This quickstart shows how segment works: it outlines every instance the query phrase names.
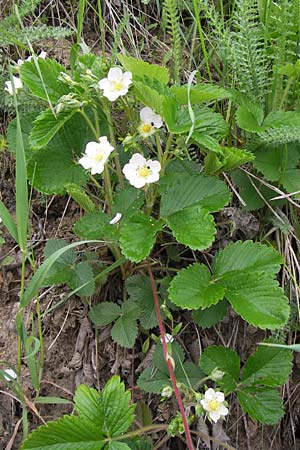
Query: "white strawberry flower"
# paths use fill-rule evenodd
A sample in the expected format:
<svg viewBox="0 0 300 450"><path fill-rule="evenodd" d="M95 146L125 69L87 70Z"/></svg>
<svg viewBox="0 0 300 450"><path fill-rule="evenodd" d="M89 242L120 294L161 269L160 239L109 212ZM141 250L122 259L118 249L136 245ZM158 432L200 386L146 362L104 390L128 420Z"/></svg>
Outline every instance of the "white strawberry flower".
<svg viewBox="0 0 300 450"><path fill-rule="evenodd" d="M14 88L16 92L16 93L21 89L23 88L23 84L20 78L18 77L12 76L13 82L9 81L7 81L5 82L5 86L6 86L4 90L8 92L10 94L8 95L13 95Z"/></svg>
<svg viewBox="0 0 300 450"><path fill-rule="evenodd" d="M147 137L151 135L155 132L155 129L159 129L163 124L163 121L161 117L157 114L149 107L145 107L140 111L140 115L141 123L138 129L139 133L144 137Z"/></svg>
<svg viewBox="0 0 300 450"><path fill-rule="evenodd" d="M110 69L106 78L103 79L98 82L98 86L103 90L103 96L107 97L109 101L115 101L118 97L123 96L128 93L129 87L132 83L132 73L128 71L128 72L123 73L120 67L116 67Z"/></svg>
<svg viewBox="0 0 300 450"><path fill-rule="evenodd" d="M103 136L99 138L99 142L90 142L86 145L85 154L79 161L79 165L80 164L86 169L91 169L91 175L103 173L105 163L107 160L110 154L115 148L108 142L107 136Z"/></svg>
<svg viewBox="0 0 300 450"><path fill-rule="evenodd" d="M147 184L155 182L159 180L159 174L161 167L159 161L146 160L141 154L135 153L124 167L123 170L124 175L131 185L137 188L142 188Z"/></svg>
<svg viewBox="0 0 300 450"><path fill-rule="evenodd" d="M207 411L209 417L212 421L216 423L219 419L225 417L229 412L224 404L225 398L223 392L216 392L214 389L210 388L205 392L204 398L200 402L204 410Z"/></svg>

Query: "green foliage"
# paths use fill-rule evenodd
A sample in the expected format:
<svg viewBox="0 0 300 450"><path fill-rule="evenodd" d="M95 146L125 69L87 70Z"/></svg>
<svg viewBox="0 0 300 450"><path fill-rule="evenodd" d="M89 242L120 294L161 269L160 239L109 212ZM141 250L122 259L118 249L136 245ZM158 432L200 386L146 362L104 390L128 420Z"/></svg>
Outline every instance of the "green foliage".
<svg viewBox="0 0 300 450"><path fill-rule="evenodd" d="M217 385L227 393L237 390L237 395L244 412L249 414L252 418L267 424L275 424L280 420L283 414L283 408L282 401L275 387L281 386L288 378L291 371L292 353L285 350L272 347L259 347L256 352L247 359L242 371L242 376L240 379L240 364L238 356L234 351L220 346L211 346L204 351L201 357L200 366L204 372L208 375L216 368L224 372L223 378L217 381Z"/></svg>
<svg viewBox="0 0 300 450"><path fill-rule="evenodd" d="M182 308L191 309L203 309L215 304L224 297L229 301L234 309L248 322L263 329L273 329L284 325L288 319L289 307L285 296L277 281L273 279L280 266L281 258L279 254L271 248L250 241L233 243L229 245L216 256L213 263L213 274L212 276L206 266L196 263L179 271L170 284L169 291L171 301Z"/></svg>
<svg viewBox="0 0 300 450"><path fill-rule="evenodd" d="M70 183L65 185L65 187L67 194L71 196L74 201L86 212L90 213L94 211L96 207L94 203L86 193L81 187L74 183Z"/></svg>
<svg viewBox="0 0 300 450"><path fill-rule="evenodd" d="M107 214L101 211L94 211L84 216L75 223L73 230L77 236L83 239L96 239L113 240L117 239L118 235L118 229L108 223L112 218Z"/></svg>
<svg viewBox="0 0 300 450"><path fill-rule="evenodd" d="M246 150L232 147L223 147L217 152L210 152L206 155L204 164L205 166L205 173L209 175L214 175L222 173L220 172L230 171L248 162L254 161L255 157L252 153Z"/></svg>
<svg viewBox="0 0 300 450"><path fill-rule="evenodd" d="M105 449L126 450L131 448L116 439L120 438L128 430L134 419L134 413L135 405L130 405L130 392L125 390L124 384L118 376L113 376L106 384L102 392L99 392L92 388L82 385L78 387L74 397L75 405L75 410L79 416L65 416L57 421L48 423L47 426L41 426L30 435L23 443L21 449L24 450L38 449L57 450L67 450L71 448L75 450L96 450Z"/></svg>
<svg viewBox="0 0 300 450"><path fill-rule="evenodd" d="M192 105L205 102L216 100L220 100L230 98L231 94L223 88L217 85L209 84L197 84L190 88L190 102ZM188 105L188 85L179 86L173 85L170 90L180 105Z"/></svg>
<svg viewBox="0 0 300 450"><path fill-rule="evenodd" d="M126 281L125 286L131 299L138 304L140 309L140 313L139 320L144 329L149 329L157 326L157 319L154 304L153 298L153 294L151 284L149 277L142 275L135 275L130 277Z"/></svg>
<svg viewBox="0 0 300 450"><path fill-rule="evenodd" d="M89 315L95 326L102 325L106 325L112 322L115 322L111 330L111 336L114 341L120 345L127 348L133 348L137 336L138 330L136 321L140 315L140 309L139 304L131 300L124 302L121 307L111 302L104 302L92 307Z"/></svg>
<svg viewBox="0 0 300 450"><path fill-rule="evenodd" d="M223 391L227 394L234 391L236 388L239 380L240 370L240 360L237 354L231 349L218 346L209 346L203 353L200 360L200 366L203 371L206 375L210 375L215 368L225 373L222 379L218 381L218 384Z"/></svg>
<svg viewBox="0 0 300 450"><path fill-rule="evenodd" d="M150 64L142 60L134 59L136 58L126 56L122 54L118 54L118 58L125 70L132 72L134 77L139 77L136 79L142 78L145 76L156 80L164 84L168 84L169 80L169 73L168 69L154 64Z"/></svg>
<svg viewBox="0 0 300 450"><path fill-rule="evenodd" d="M26 61L21 67L21 79L35 96L51 103L56 103L60 98L60 97L69 93L69 86L58 79L61 72L65 72L65 68L54 60L38 58L36 60Z"/></svg>
<svg viewBox="0 0 300 450"><path fill-rule="evenodd" d="M137 263L145 259L149 254L154 244L156 234L161 230L162 226L161 221L157 221L141 212L137 212L129 217L120 230L120 242L122 253L130 260Z"/></svg>
<svg viewBox="0 0 300 450"><path fill-rule="evenodd" d="M92 269L88 262L81 262L78 264L75 263L77 256L74 249L70 248L59 257L49 270L43 282L44 286L55 284L60 284L65 283L69 285L72 290L76 290L77 295L84 297L86 296L90 296L94 293L95 287L94 278L94 274ZM52 239L47 242L44 252L45 259L47 259L57 251L67 246L69 244L65 241L60 239Z"/></svg>
<svg viewBox="0 0 300 450"><path fill-rule="evenodd" d="M193 319L200 327L205 328L209 328L211 327L224 318L227 312L227 308L228 304L226 300L222 300L215 305L209 307L204 310L197 310L193 312Z"/></svg>
<svg viewBox="0 0 300 450"><path fill-rule="evenodd" d="M178 4L176 0L164 0L163 4L166 21L166 31L170 36L172 44L173 73L174 81L178 82L179 78L179 74L181 58L181 43L180 32L179 17Z"/></svg>
<svg viewBox="0 0 300 450"><path fill-rule="evenodd" d="M155 349L152 359L153 367L146 368L139 377L137 381L138 386L146 392L155 393L159 394L164 386L172 386L166 362L164 358L162 346L158 345ZM173 359L175 364L175 368L174 372L177 382L179 382L190 387L196 387L203 375L201 369L195 364L188 362L184 362L184 354L183 350L178 343L174 342L172 344L168 344Z"/></svg>

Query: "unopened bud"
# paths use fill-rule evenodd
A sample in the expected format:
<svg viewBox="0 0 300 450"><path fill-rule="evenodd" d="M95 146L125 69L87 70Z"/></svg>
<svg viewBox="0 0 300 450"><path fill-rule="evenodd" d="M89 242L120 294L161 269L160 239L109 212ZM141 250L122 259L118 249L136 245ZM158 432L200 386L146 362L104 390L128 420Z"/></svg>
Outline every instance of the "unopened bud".
<svg viewBox="0 0 300 450"><path fill-rule="evenodd" d="M209 377L210 379L214 381L218 381L222 379L225 373L222 371L216 368L214 368Z"/></svg>
<svg viewBox="0 0 300 450"><path fill-rule="evenodd" d="M171 386L167 386L163 387L163 388L161 392L161 397L168 398L170 398L172 396L173 392L173 390Z"/></svg>

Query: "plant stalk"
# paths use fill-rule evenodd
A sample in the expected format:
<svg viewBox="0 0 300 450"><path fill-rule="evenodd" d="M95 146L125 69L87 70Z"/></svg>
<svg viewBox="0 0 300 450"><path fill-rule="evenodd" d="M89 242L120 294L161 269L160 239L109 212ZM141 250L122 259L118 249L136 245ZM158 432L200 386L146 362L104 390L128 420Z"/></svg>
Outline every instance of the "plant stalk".
<svg viewBox="0 0 300 450"><path fill-rule="evenodd" d="M159 303L153 275L151 267L149 260L147 260L147 266L151 284L152 289L155 308L159 326L164 356L168 369L176 398L180 411L187 441L188 449L190 450L194 450L194 448L188 424L183 404L178 388L171 361L168 352L163 323L162 320Z"/></svg>

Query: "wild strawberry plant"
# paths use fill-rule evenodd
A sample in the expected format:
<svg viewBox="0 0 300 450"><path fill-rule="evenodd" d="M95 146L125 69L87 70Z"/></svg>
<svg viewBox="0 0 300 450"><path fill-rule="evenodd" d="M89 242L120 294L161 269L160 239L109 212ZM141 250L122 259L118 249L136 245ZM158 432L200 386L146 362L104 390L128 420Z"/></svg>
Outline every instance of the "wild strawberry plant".
<svg viewBox="0 0 300 450"><path fill-rule="evenodd" d="M105 59L89 53L75 56L69 71L53 59L35 57L14 68L15 74L7 84L8 94L16 95L21 88L36 99L37 109L32 115L19 115L10 123L7 136L10 149L18 154L18 142L22 139L28 180L34 188L45 194L69 194L85 213L74 225L73 231L82 241L69 244L62 240L50 240L45 249L45 262L38 268L21 297L21 309L27 306L42 286L65 283L76 293L85 299L91 296L115 268L120 267L127 299L121 302L102 302L90 307L90 318L95 326L113 324L110 335L114 341L128 348L133 347L140 327L148 335L144 346L149 345L150 331L159 324L163 348L159 342L153 355L153 370L148 368L139 376L138 385L147 392L175 393L177 399L181 390L184 405L193 407L195 412L188 417L189 424L197 417L205 415L214 422L227 415L230 409L223 396L235 391L245 413L264 423L276 423L282 415L282 403L275 388L283 384L290 373L290 353L276 348L260 348L245 364L240 378L240 359L232 350L210 346L203 354L198 365L185 362L182 348L176 343L166 342L161 320L152 300L158 290L162 313L171 324L173 336L177 334L181 325L174 326L173 316L175 308L192 310L196 322L202 327L204 313L211 312L210 326L223 318L229 305L247 322L259 328L273 330L285 326L289 316L288 300L276 279L282 260L280 254L270 246L249 241L232 243L218 251L209 267L199 253L210 248L216 236L215 214L230 203L230 193L225 183L218 175L253 160L252 152L231 145L231 130L221 114L214 109L219 100L230 99L238 105L237 124L247 131L263 132L274 128L274 116L254 125L253 107L231 92L212 84L194 83L195 73L186 85L171 84L168 69L120 54L118 66L108 67ZM118 379L113 378L100 393L84 387L79 388L75 396L77 416L66 417L35 432L23 445L24 449L36 448L61 449L73 448L123 450L133 447L122 442L133 420L133 408ZM148 277L145 273L134 274L135 270L145 271L145 260L156 262L164 246L178 243L187 251L198 252L194 264L176 270L175 276L159 277L153 286L151 269ZM91 241L107 245L116 261L107 269L96 259L82 256L79 263L74 247ZM123 399L129 415L116 424L111 413ZM182 413L182 419L176 417L170 427L170 434L186 430L186 419ZM14 221L2 203L0 213L6 227L14 233ZM206 381L214 381L216 390L206 387ZM288 117L276 115L277 124ZM200 164L199 154L204 155L204 163Z"/></svg>

